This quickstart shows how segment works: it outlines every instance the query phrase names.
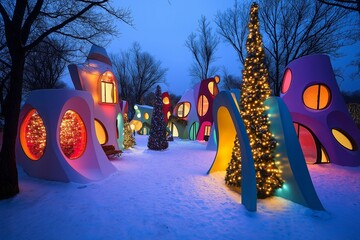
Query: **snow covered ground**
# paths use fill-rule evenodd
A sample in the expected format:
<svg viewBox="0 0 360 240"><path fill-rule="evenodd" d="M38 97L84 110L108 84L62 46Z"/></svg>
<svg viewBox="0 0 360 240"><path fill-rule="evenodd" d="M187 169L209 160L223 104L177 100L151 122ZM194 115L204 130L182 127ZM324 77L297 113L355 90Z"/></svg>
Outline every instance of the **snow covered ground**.
<svg viewBox="0 0 360 240"><path fill-rule="evenodd" d="M249 213L240 203L240 196L227 188L223 182L224 172L212 175L205 175L212 163L215 152L205 150L205 143L179 140L170 143L169 149L159 152L148 150L146 146L147 136L137 136L137 144L134 149L127 151L118 159L111 161L120 170L114 175L102 181L89 184L64 183L41 180L29 177L19 168L19 176L21 192L14 198L0 201L0 239L67 239L218 239L347 239L360 239L359 225L360 221L360 168L342 167L330 164L326 165L308 165L316 189L327 212L317 212L278 197L258 201L258 212Z"/></svg>

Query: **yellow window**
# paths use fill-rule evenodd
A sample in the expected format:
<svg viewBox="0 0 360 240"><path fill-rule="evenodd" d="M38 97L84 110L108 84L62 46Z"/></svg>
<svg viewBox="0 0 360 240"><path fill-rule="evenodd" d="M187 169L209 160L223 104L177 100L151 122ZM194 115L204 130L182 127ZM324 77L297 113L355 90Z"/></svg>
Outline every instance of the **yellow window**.
<svg viewBox="0 0 360 240"><path fill-rule="evenodd" d="M209 104L208 100L205 95L201 95L199 98L198 103L198 110L197 108L199 116L204 116L207 112L209 108Z"/></svg>
<svg viewBox="0 0 360 240"><path fill-rule="evenodd" d="M100 79L101 85L100 84L101 92L101 102L104 103L116 103L116 96L117 94L116 87L115 83L116 84L113 74L109 71L108 71L101 75Z"/></svg>
<svg viewBox="0 0 360 240"><path fill-rule="evenodd" d="M101 145L106 143L107 141L107 134L105 128L101 122L96 119L95 120L95 127L96 135L98 140Z"/></svg>
<svg viewBox="0 0 360 240"><path fill-rule="evenodd" d="M332 133L335 138L341 145L349 150L354 150L354 146L351 139L342 132L340 130L336 129L332 129Z"/></svg>

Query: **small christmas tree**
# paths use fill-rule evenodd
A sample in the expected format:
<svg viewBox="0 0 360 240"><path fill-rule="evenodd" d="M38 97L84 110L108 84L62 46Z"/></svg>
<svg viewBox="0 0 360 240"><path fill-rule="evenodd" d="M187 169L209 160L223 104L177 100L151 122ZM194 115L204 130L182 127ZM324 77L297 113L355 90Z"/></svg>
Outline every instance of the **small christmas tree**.
<svg viewBox="0 0 360 240"><path fill-rule="evenodd" d="M156 150L163 150L167 148L168 148L168 143L166 137L166 126L164 118L162 103L161 89L159 85L158 85L156 89L155 96L155 104L153 108L151 123L150 132L147 145L149 149Z"/></svg>
<svg viewBox="0 0 360 240"><path fill-rule="evenodd" d="M239 141L237 136L235 137L234 146L232 151L232 155L231 160L226 170L225 183L229 186L239 188L241 187L241 161L240 146Z"/></svg>
<svg viewBox="0 0 360 240"><path fill-rule="evenodd" d="M243 77L241 88L241 93L240 108L242 117L247 131L254 160L256 174L257 190L257 194L258 198L265 198L272 195L276 189L281 187L283 182L279 171L275 164L273 152L276 146L276 142L269 129L269 122L268 117L265 111L264 101L270 96L271 91L267 81L268 73L265 63L265 55L262 42L262 37L259 31L258 7L257 3L253 3L250 10L249 33L246 44L247 53L247 57L244 64Z"/></svg>
<svg viewBox="0 0 360 240"><path fill-rule="evenodd" d="M124 148L127 149L131 148L132 147L136 144L135 139L132 134L133 132L131 128L129 121L128 123L128 118L126 112L124 115Z"/></svg>

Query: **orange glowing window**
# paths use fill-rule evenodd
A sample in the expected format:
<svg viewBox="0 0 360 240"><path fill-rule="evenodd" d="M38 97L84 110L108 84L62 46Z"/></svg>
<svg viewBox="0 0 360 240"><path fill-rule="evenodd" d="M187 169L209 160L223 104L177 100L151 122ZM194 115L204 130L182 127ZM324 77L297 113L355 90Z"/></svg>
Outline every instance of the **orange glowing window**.
<svg viewBox="0 0 360 240"><path fill-rule="evenodd" d="M171 115L171 112L169 110L167 113L167 119L169 119Z"/></svg>
<svg viewBox="0 0 360 240"><path fill-rule="evenodd" d="M95 119L94 121L95 125L95 129L96 135L98 140L101 145L106 143L107 141L107 133L104 126L99 120Z"/></svg>
<svg viewBox="0 0 360 240"><path fill-rule="evenodd" d="M210 136L211 126L205 126L204 135L206 136Z"/></svg>
<svg viewBox="0 0 360 240"><path fill-rule="evenodd" d="M189 114L190 110L190 103L188 102L183 102L179 104L177 110L177 116L180 117L185 117Z"/></svg>
<svg viewBox="0 0 360 240"><path fill-rule="evenodd" d="M213 96L217 95L218 91L218 89L215 83L216 82L210 81L208 84L208 88L210 92Z"/></svg>
<svg viewBox="0 0 360 240"><path fill-rule="evenodd" d="M214 78L216 83L219 83L220 82L220 78L217 74Z"/></svg>
<svg viewBox="0 0 360 240"><path fill-rule="evenodd" d="M197 108L199 116L204 116L207 112L209 108L209 103L207 98L205 97L207 96L202 95L199 97L198 104L198 108Z"/></svg>
<svg viewBox="0 0 360 240"><path fill-rule="evenodd" d="M350 138L350 137L346 135L346 134L341 131L337 129L332 129L332 133L335 138L341 145L349 150L354 150L354 147L353 142Z"/></svg>
<svg viewBox="0 0 360 240"><path fill-rule="evenodd" d="M65 113L61 121L60 126L60 143L61 149L66 157L70 159L74 159L78 158L82 155L85 150L86 144L86 131L85 126L80 116L75 112L71 110L65 111Z"/></svg>
<svg viewBox="0 0 360 240"><path fill-rule="evenodd" d="M144 119L147 120L149 119L149 114L148 113L144 113Z"/></svg>
<svg viewBox="0 0 360 240"><path fill-rule="evenodd" d="M115 80L113 74L109 71L107 71L101 75L101 80L100 78L101 86L101 102L104 103L116 103L116 96L117 94Z"/></svg>
<svg viewBox="0 0 360 240"><path fill-rule="evenodd" d="M163 100L163 104L168 105L170 102L168 97L164 97Z"/></svg>
<svg viewBox="0 0 360 240"><path fill-rule="evenodd" d="M292 80L292 73L290 69L286 69L285 74L284 72L284 76L283 78L281 91L283 94L287 92L290 87Z"/></svg>
<svg viewBox="0 0 360 240"><path fill-rule="evenodd" d="M324 85L320 84L310 86L304 91L303 96L303 101L305 105L309 108L317 110L320 110L325 108L329 105L331 96L330 94L330 90Z"/></svg>
<svg viewBox="0 0 360 240"><path fill-rule="evenodd" d="M28 112L21 125L20 130L20 142L23 149L26 155L32 160L39 160L43 156L46 145L46 130L42 119L34 108L33 109Z"/></svg>

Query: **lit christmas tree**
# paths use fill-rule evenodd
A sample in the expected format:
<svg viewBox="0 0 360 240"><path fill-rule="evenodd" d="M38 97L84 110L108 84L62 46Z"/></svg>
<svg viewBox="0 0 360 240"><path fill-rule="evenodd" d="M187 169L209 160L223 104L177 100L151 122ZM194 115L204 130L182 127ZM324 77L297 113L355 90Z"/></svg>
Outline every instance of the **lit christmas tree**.
<svg viewBox="0 0 360 240"><path fill-rule="evenodd" d="M268 117L265 111L264 101L270 96L271 91L267 81L268 73L265 63L265 55L262 42L262 37L259 31L258 8L257 4L253 3L250 10L249 33L246 44L247 56L244 66L242 83L241 88L241 99L240 104L241 114L247 131L254 160L256 174L257 188L257 194L258 198L265 198L272 195L276 189L282 187L283 180L279 171L275 164L273 152L276 146L276 142L269 129L269 122Z"/></svg>
<svg viewBox="0 0 360 240"><path fill-rule="evenodd" d="M231 160L226 170L225 183L229 186L240 188L241 186L241 163L240 146L239 141L237 135L234 142L234 147L233 147Z"/></svg>
<svg viewBox="0 0 360 240"><path fill-rule="evenodd" d="M128 123L128 118L126 112L124 115L124 142L123 142L125 150L126 149L128 149L132 147L136 144L135 142L135 138L133 136L133 132L131 128L129 121Z"/></svg>
<svg viewBox="0 0 360 240"><path fill-rule="evenodd" d="M147 145L149 149L156 150L163 150L167 148L168 148L168 143L166 137L166 125L163 112L161 90L160 86L158 85L156 89L155 96L155 104L153 109L151 123L150 132Z"/></svg>

